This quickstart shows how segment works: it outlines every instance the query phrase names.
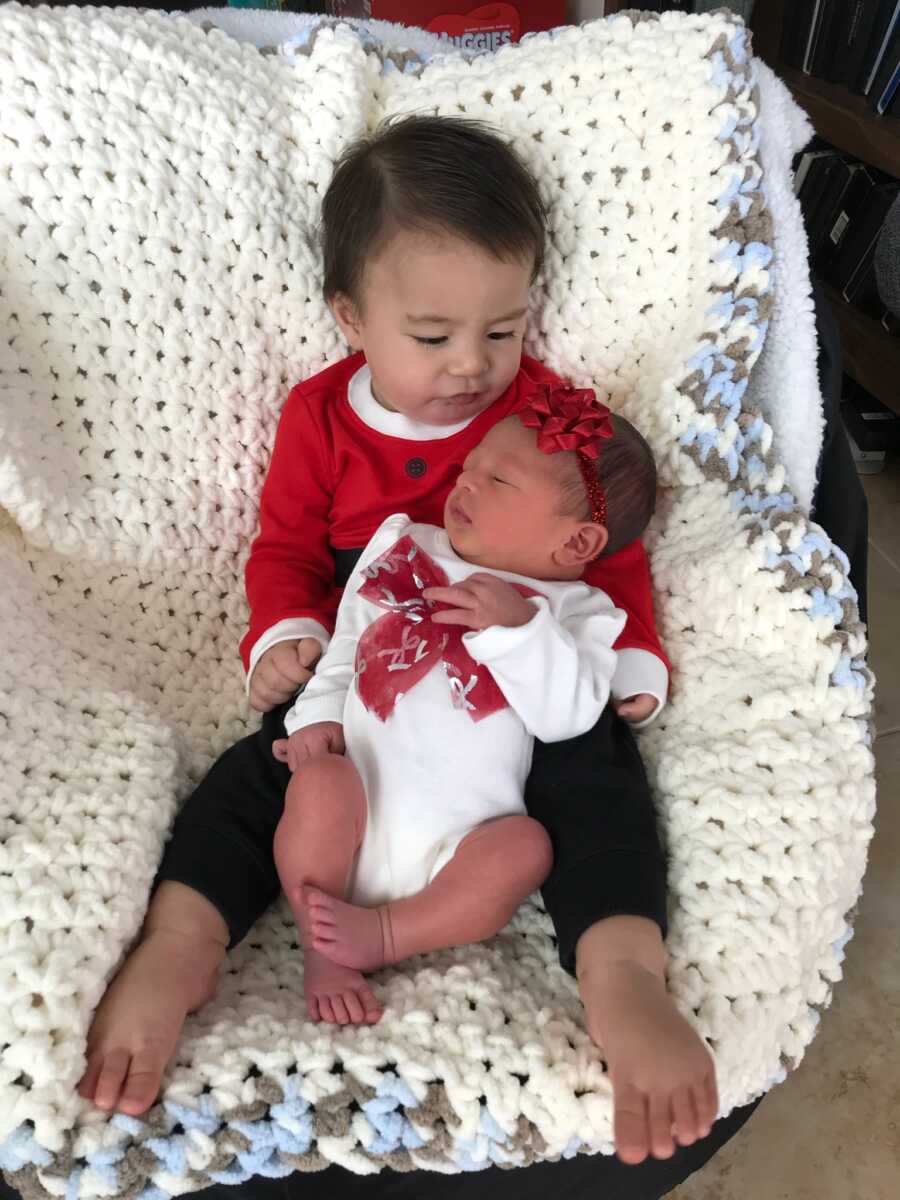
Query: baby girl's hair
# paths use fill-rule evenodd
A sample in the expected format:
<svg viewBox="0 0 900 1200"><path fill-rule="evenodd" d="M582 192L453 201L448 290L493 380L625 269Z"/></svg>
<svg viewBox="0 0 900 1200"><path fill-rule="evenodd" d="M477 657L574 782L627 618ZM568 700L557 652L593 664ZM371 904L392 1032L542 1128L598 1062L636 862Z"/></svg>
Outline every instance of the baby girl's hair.
<svg viewBox="0 0 900 1200"><path fill-rule="evenodd" d="M599 457L591 462L606 499L608 541L602 556L614 553L641 535L649 523L655 508L657 476L653 454L646 440L632 424L621 416L612 415L613 438L601 441ZM573 452L559 456L565 460L564 495L563 513L582 516L587 520L591 515L583 478Z"/></svg>
<svg viewBox="0 0 900 1200"><path fill-rule="evenodd" d="M323 201L322 224L325 299L343 293L359 305L361 281L366 264L390 236L401 229L452 234L475 243L502 260L520 259L532 265L532 280L540 270L544 254L546 212L535 180L515 152L491 128L476 121L453 117L413 116L383 122L372 135L357 140L341 155Z"/></svg>

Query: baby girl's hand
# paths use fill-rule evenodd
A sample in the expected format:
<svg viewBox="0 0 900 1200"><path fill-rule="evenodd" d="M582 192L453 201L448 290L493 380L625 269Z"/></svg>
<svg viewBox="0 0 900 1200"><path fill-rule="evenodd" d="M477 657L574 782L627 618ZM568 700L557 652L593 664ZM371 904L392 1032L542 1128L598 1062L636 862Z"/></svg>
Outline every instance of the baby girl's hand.
<svg viewBox="0 0 900 1200"><path fill-rule="evenodd" d="M471 629L482 630L491 626L517 627L526 624L535 614L535 608L513 585L490 574L478 572L470 576L462 582L453 586L428 588L423 591L423 598L455 606L433 613L432 620L436 623L443 624L464 625Z"/></svg>
<svg viewBox="0 0 900 1200"><path fill-rule="evenodd" d="M345 754L345 745L342 725L336 722L324 721L305 727L292 734L289 738L276 740L272 746L273 755L281 762L286 762L293 773L309 759L324 754Z"/></svg>
<svg viewBox="0 0 900 1200"><path fill-rule="evenodd" d="M252 708L260 712L267 712L277 705L291 698L302 684L306 683L312 675L312 669L322 653L320 643L314 638L297 639L277 643L266 651L257 662L250 679L249 699Z"/></svg>
<svg viewBox="0 0 900 1200"><path fill-rule="evenodd" d="M614 707L618 715L628 723L638 723L650 717L655 711L658 705L656 697L646 693L641 693L622 700L614 701Z"/></svg>

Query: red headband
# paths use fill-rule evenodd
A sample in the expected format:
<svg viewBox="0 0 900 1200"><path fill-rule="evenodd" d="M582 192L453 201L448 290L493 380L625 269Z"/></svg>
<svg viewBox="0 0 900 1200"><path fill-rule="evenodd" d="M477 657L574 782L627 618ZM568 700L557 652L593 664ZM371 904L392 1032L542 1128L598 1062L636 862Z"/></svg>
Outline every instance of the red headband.
<svg viewBox="0 0 900 1200"><path fill-rule="evenodd" d="M592 520L599 525L607 526L606 499L593 465L600 453L600 441L614 436L609 408L598 400L592 388L577 389L568 383L553 386L545 384L529 396L517 413L525 427L538 429L538 449L549 454L559 451L575 451L591 509Z"/></svg>

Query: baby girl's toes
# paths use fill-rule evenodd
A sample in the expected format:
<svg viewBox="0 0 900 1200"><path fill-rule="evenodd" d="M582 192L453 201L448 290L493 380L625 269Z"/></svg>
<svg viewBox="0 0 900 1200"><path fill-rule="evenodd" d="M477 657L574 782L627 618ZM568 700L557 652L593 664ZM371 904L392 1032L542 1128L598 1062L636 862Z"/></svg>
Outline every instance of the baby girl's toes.
<svg viewBox="0 0 900 1200"><path fill-rule="evenodd" d="M341 998L347 1011L349 1023L356 1024L361 1024L364 1018L363 1007L356 992L351 989L347 989L342 994Z"/></svg>
<svg viewBox="0 0 900 1200"><path fill-rule="evenodd" d="M332 1007L337 1023L341 1025L345 1025L350 1023L350 1017L342 994L335 994L330 997Z"/></svg>
<svg viewBox="0 0 900 1200"><path fill-rule="evenodd" d="M364 1022L368 1024L374 1024L379 1022L384 1013L384 1009L376 999L374 994L368 986L364 986L358 990L358 994L364 1013Z"/></svg>
<svg viewBox="0 0 900 1200"><path fill-rule="evenodd" d="M330 997L326 995L320 995L318 999L320 1012L322 1020L328 1023L335 1024L339 1023L334 1013Z"/></svg>

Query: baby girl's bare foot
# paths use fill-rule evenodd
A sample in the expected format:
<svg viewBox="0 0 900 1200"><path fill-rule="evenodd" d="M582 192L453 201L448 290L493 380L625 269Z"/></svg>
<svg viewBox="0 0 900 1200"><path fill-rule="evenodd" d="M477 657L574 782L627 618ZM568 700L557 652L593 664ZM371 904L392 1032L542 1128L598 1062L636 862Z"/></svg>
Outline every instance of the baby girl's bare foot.
<svg viewBox="0 0 900 1200"><path fill-rule="evenodd" d="M378 1003L371 989L359 971L335 963L312 949L306 949L304 956L304 988L310 1020L339 1024L376 1024L383 1014L383 1008Z"/></svg>
<svg viewBox="0 0 900 1200"><path fill-rule="evenodd" d="M389 917L384 908L365 908L342 901L316 888L307 886L302 889L301 907L305 910L302 921L308 931L309 946L334 963L360 971L373 971L394 960Z"/></svg>
<svg viewBox="0 0 900 1200"><path fill-rule="evenodd" d="M186 1016L215 994L218 970L225 951L224 944L199 942L167 929L150 931L125 962L101 1001L88 1035L86 1070L78 1086L80 1095L105 1111L117 1110L134 1116L145 1112L156 1099L164 1071L174 1051Z"/></svg>
<svg viewBox="0 0 900 1200"><path fill-rule="evenodd" d="M594 1041L603 1049L614 1092L614 1135L617 1154L626 1163L640 1163L650 1154L657 1158L670 1158L677 1145L688 1146L709 1133L719 1108L714 1067L710 1053L696 1032L678 1011L667 992L663 978L635 962L606 963L602 971L580 973L580 988L586 1011L587 1028Z"/></svg>

